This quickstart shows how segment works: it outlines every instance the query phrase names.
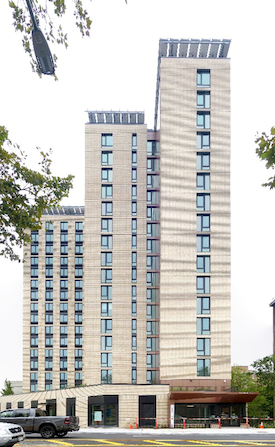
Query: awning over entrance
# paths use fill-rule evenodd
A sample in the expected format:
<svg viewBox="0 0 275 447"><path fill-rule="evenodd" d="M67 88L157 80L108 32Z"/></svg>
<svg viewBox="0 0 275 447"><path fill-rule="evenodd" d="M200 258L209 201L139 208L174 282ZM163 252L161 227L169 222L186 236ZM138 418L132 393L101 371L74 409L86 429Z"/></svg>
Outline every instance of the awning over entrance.
<svg viewBox="0 0 275 447"><path fill-rule="evenodd" d="M252 393L230 392L216 392L206 391L208 392L200 391L175 391L170 393L170 403L224 403L241 403L252 402L259 393Z"/></svg>

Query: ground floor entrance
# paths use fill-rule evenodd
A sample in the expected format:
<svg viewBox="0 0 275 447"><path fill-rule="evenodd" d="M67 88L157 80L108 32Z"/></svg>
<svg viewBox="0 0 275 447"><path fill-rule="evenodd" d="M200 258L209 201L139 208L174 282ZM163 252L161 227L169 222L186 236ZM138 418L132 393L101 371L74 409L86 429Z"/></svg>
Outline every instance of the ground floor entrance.
<svg viewBox="0 0 275 447"><path fill-rule="evenodd" d="M218 425L218 418L221 418L221 426L239 426L242 419L245 415L245 408L244 404L222 404L214 403L216 404L182 403L175 403L174 416L175 424L179 424L183 419L187 420L188 424L198 424L199 422L203 423L205 419L205 425L210 425L217 423Z"/></svg>
<svg viewBox="0 0 275 447"><path fill-rule="evenodd" d="M88 398L88 426L118 426L118 395L106 395L104 396L93 396Z"/></svg>

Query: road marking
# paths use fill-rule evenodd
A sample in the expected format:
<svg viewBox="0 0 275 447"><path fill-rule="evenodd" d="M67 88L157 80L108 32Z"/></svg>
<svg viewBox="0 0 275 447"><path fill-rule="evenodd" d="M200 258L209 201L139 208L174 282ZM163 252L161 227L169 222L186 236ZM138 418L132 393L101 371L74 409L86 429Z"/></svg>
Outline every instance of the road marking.
<svg viewBox="0 0 275 447"><path fill-rule="evenodd" d="M125 446L125 443L120 443L109 440L98 439L94 439L92 440L100 443L103 443L115 446Z"/></svg>
<svg viewBox="0 0 275 447"><path fill-rule="evenodd" d="M144 440L144 442L155 444L159 445L160 446L171 446L175 447L176 444L171 444L164 441L150 440ZM176 446L178 447L178 445Z"/></svg>
<svg viewBox="0 0 275 447"><path fill-rule="evenodd" d="M270 444L264 443L257 441L247 440L249 441L237 440L235 441L239 443L245 444L249 443L249 445L267 446L270 446ZM274 442L274 440L271 441Z"/></svg>
<svg viewBox="0 0 275 447"><path fill-rule="evenodd" d="M65 446L74 446L74 444L59 440L46 440L49 442L54 443Z"/></svg>
<svg viewBox="0 0 275 447"><path fill-rule="evenodd" d="M215 442L199 440L188 440L188 442L198 444L204 446L223 446L223 444L220 444Z"/></svg>

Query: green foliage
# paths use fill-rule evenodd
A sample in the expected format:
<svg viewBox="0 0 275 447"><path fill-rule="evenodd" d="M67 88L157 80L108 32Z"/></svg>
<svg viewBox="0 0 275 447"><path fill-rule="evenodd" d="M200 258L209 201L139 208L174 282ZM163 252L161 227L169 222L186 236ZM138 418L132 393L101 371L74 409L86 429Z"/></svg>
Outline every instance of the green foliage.
<svg viewBox="0 0 275 447"><path fill-rule="evenodd" d="M275 393L275 379L274 366L275 356L267 356L262 359L260 359L252 363L253 372L245 370L239 366L232 366L232 374L231 387L237 387L239 392L255 392L259 393L257 397L248 405L248 417L256 417L260 418L273 417L273 401Z"/></svg>
<svg viewBox="0 0 275 447"><path fill-rule="evenodd" d="M75 18L76 27L80 30L82 37L90 35L90 30L92 22L90 18L87 10L84 6L82 0L51 0L31 0L34 12L35 19L42 30L48 42L62 44L67 48L68 42L67 33L63 31L62 25L60 23L64 17L67 10L67 6L73 5L73 14ZM14 29L22 33L22 43L25 50L30 57L31 66L33 71L41 75L38 65L32 51L31 32L33 27L28 9L25 3L19 0L9 0L9 5L12 10ZM56 66L57 57L54 53L53 58Z"/></svg>
<svg viewBox="0 0 275 447"><path fill-rule="evenodd" d="M9 395L15 394L14 393L11 385L11 382L6 379L5 380L5 384L4 382L5 387L3 388L1 392L2 392L2 396Z"/></svg>
<svg viewBox="0 0 275 447"><path fill-rule="evenodd" d="M0 254L13 260L20 261L20 257L16 252L16 248L21 247L31 241L30 236L30 231L39 229L41 226L40 220L44 210L51 207L58 206L63 197L67 197L72 186L72 182L73 176L69 175L64 178L53 176L51 172L51 161L48 154L40 151L41 159L39 172L26 167L26 156L24 152L20 150L19 146L12 144L8 137L8 132L5 127L0 126L0 158L1 159L0 172Z"/></svg>
<svg viewBox="0 0 275 447"><path fill-rule="evenodd" d="M256 149L256 153L261 160L265 161L265 167L268 169L274 169L275 163L275 127L271 127L270 136L263 132L262 135L256 138L255 142L257 145ZM275 175L268 179L268 182L263 184L262 186L271 188L272 190L275 186Z"/></svg>

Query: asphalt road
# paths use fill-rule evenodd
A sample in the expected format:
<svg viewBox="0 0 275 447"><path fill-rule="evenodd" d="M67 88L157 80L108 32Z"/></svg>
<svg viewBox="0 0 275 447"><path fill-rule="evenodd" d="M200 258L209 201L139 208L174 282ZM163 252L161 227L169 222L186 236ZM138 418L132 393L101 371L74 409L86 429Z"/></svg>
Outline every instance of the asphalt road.
<svg viewBox="0 0 275 447"><path fill-rule="evenodd" d="M223 434L187 434L180 436L162 435L146 436L146 434L125 434L117 433L107 434L93 433L89 434L85 433L72 433L63 438L54 438L46 440L36 435L27 435L26 439L20 444L16 444L16 447L51 447L55 446L77 447L232 447L230 446L239 447L257 446L262 447L275 447L275 435L266 433L260 434L251 433L238 435L225 433Z"/></svg>

